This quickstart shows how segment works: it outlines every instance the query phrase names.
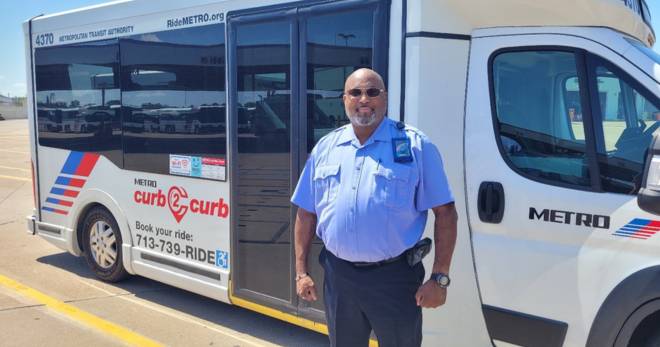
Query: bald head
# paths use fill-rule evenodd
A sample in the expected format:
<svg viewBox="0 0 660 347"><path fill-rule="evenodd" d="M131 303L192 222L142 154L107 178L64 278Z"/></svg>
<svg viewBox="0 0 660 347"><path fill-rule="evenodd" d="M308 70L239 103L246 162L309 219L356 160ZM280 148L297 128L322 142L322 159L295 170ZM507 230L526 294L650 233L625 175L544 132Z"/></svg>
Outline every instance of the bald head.
<svg viewBox="0 0 660 347"><path fill-rule="evenodd" d="M369 132L374 130L384 117L387 107L387 95L382 77L373 70L367 68L363 68L355 71L348 77L345 83L344 94L343 98L346 114L351 121L354 127L365 128Z"/></svg>
<svg viewBox="0 0 660 347"><path fill-rule="evenodd" d="M353 87L350 87L355 84L356 81L367 81L371 82L373 86L379 89L385 89L384 82L382 78L378 73L371 69L367 68L360 68L349 75L345 83L345 92Z"/></svg>

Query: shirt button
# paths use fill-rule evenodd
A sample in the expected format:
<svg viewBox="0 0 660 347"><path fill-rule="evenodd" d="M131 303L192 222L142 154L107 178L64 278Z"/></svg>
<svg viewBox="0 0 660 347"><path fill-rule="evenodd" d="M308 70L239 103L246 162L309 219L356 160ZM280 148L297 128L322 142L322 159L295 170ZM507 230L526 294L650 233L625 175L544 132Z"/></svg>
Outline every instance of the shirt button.
<svg viewBox="0 0 660 347"><path fill-rule="evenodd" d="M354 190L357 188L354 186L351 188Z"/></svg>
<svg viewBox="0 0 660 347"><path fill-rule="evenodd" d="M359 166L355 168L357 169L355 170L358 170L359 172L360 168Z"/></svg>

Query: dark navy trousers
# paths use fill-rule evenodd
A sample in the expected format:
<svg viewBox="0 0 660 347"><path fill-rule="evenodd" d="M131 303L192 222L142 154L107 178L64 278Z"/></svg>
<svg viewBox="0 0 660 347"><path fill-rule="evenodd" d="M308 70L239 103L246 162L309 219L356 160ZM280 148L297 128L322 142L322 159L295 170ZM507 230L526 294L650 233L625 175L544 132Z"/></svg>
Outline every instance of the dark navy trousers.
<svg viewBox="0 0 660 347"><path fill-rule="evenodd" d="M325 271L324 280L324 292L325 310L331 345L335 347L368 347L370 334L373 328L380 347L397 347L420 346L422 338L422 319L421 308L416 305L415 295L424 278L424 269L421 263L411 268L404 257L394 262L378 266L356 267L351 263L336 257L324 248L318 258Z"/></svg>

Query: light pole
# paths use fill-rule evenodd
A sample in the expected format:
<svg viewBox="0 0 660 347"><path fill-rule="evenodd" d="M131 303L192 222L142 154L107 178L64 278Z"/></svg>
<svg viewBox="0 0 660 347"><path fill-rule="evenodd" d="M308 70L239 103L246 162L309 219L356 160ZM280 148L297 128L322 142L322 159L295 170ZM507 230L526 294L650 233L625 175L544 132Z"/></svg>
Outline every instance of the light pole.
<svg viewBox="0 0 660 347"><path fill-rule="evenodd" d="M348 47L348 40L352 38L356 38L356 35L352 34L338 33L337 36L345 40L345 47ZM343 67L344 80L347 77L346 68L345 64Z"/></svg>
<svg viewBox="0 0 660 347"><path fill-rule="evenodd" d="M350 34L338 33L337 36L341 37L345 42L345 46L348 46L348 40L356 37L354 34Z"/></svg>

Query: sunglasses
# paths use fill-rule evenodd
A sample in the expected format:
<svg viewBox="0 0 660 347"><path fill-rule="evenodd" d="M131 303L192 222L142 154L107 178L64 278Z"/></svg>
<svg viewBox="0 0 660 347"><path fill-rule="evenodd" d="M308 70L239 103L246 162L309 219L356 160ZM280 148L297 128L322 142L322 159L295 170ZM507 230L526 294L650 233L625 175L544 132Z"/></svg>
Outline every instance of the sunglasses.
<svg viewBox="0 0 660 347"><path fill-rule="evenodd" d="M385 90L381 89L373 88L364 89L354 88L347 91L347 94L351 96L352 97L359 97L363 95L364 92L368 97L373 98L377 97Z"/></svg>

